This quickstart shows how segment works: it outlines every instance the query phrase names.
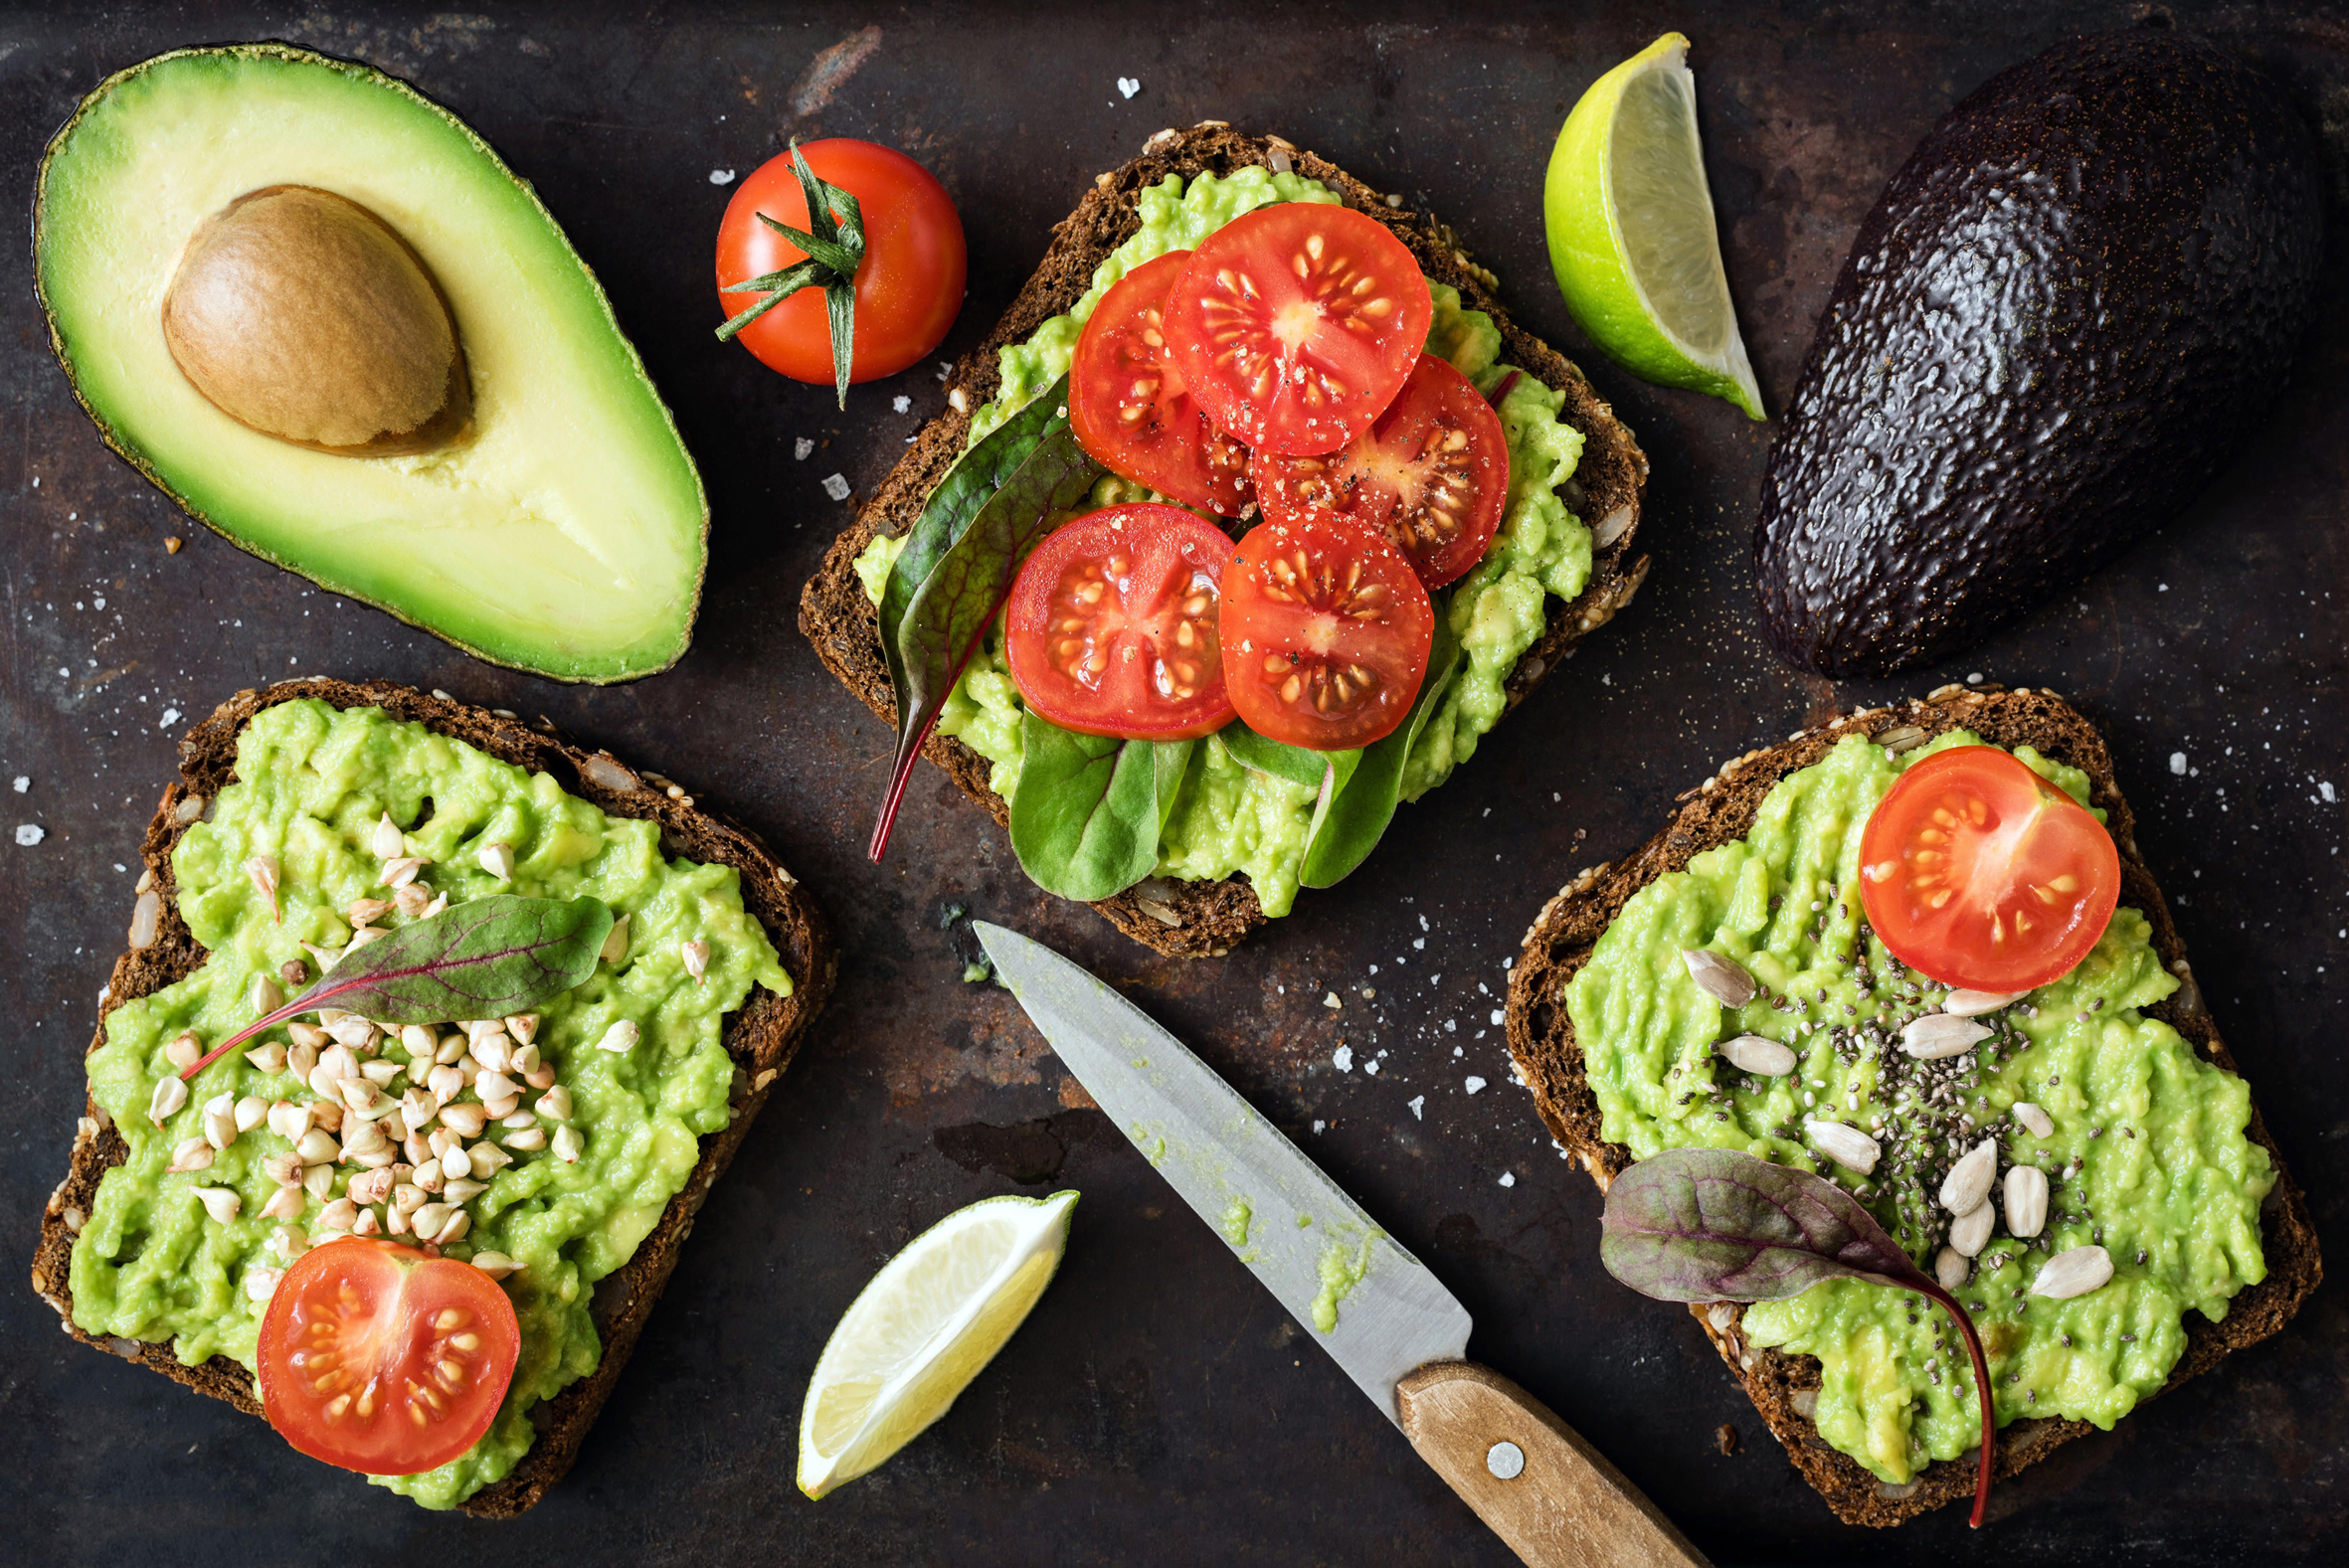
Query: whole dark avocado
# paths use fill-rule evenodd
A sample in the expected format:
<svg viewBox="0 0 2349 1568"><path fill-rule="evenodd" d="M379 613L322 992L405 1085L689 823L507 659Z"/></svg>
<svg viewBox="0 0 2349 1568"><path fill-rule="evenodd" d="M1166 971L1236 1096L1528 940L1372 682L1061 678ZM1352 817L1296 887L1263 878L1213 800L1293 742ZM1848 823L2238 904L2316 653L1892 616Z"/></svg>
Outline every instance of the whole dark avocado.
<svg viewBox="0 0 2349 1568"><path fill-rule="evenodd" d="M2145 29L2075 39L1999 74L1954 107L1914 151L1863 224L1815 338L1766 472L1754 543L1764 628L1792 663L1830 676L1891 674L1952 654L2083 575L2190 504L2265 414L2311 321L2322 243L2322 199L2313 141L2274 84L2209 44L2164 30Z"/></svg>

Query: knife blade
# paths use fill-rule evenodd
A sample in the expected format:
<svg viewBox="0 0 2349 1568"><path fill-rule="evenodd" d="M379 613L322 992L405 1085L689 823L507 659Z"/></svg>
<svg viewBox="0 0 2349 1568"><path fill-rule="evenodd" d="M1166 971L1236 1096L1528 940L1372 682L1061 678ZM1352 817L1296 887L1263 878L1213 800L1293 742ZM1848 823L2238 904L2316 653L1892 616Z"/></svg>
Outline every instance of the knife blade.
<svg viewBox="0 0 2349 1568"><path fill-rule="evenodd" d="M1485 1521L1528 1563L1537 1565L1704 1565L1705 1559L1598 1452L1510 1380L1464 1359L1472 1317L1436 1277L1204 1062L1119 992L1057 952L1002 927L973 922L997 974L1073 1076L1193 1211L1220 1232L1242 1262Z"/></svg>

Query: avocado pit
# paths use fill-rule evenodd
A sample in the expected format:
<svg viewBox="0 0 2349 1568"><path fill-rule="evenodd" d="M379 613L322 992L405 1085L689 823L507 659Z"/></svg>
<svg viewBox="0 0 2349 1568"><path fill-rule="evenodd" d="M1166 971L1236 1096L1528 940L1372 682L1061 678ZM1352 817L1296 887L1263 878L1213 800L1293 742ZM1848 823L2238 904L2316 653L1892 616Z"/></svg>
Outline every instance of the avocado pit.
<svg viewBox="0 0 2349 1568"><path fill-rule="evenodd" d="M347 198L313 187L279 184L246 193L206 220L190 239L164 298L161 324L170 355L188 381L221 412L264 434L320 451L369 456L412 454L446 445L469 424L472 402L462 352L448 304L421 259L380 216Z"/></svg>

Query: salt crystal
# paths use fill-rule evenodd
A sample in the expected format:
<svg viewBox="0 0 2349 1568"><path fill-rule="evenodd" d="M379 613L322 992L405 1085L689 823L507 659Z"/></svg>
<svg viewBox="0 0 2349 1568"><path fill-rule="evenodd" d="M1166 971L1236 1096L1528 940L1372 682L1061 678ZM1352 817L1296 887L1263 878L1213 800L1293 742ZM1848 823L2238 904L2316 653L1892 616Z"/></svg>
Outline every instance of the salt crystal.
<svg viewBox="0 0 2349 1568"><path fill-rule="evenodd" d="M735 170L728 168L713 168L710 172L708 178L711 184L717 186L724 186L732 183L736 177Z"/></svg>
<svg viewBox="0 0 2349 1568"><path fill-rule="evenodd" d="M1487 1086L1487 1080L1477 1076L1470 1076L1465 1081L1466 1094L1473 1095L1479 1092Z"/></svg>
<svg viewBox="0 0 2349 1568"><path fill-rule="evenodd" d="M1123 98L1130 99L1136 95L1142 87L1138 79L1120 77L1117 81L1117 87Z"/></svg>
<svg viewBox="0 0 2349 1568"><path fill-rule="evenodd" d="M822 489L834 502L845 501L851 493L851 486L842 473L835 473L822 480Z"/></svg>
<svg viewBox="0 0 2349 1568"><path fill-rule="evenodd" d="M794 450L796 460L805 460L812 454L816 444L813 438L803 436L795 440Z"/></svg>
<svg viewBox="0 0 2349 1568"><path fill-rule="evenodd" d="M1340 1046L1333 1054L1333 1064L1342 1072L1351 1072L1354 1064L1354 1053L1351 1046Z"/></svg>
<svg viewBox="0 0 2349 1568"><path fill-rule="evenodd" d="M18 825L15 831L15 842L20 846L28 847L40 844L46 836L44 827L36 824L27 823Z"/></svg>
<svg viewBox="0 0 2349 1568"><path fill-rule="evenodd" d="M1407 1104L1415 1120L1423 1120L1424 1095L1412 1098Z"/></svg>

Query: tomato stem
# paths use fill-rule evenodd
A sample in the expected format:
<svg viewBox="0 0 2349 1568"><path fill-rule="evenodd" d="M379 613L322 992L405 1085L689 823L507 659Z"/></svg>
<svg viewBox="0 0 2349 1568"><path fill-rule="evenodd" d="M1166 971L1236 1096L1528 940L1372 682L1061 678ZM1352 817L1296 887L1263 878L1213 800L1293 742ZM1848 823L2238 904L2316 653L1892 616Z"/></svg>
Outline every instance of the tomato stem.
<svg viewBox="0 0 2349 1568"><path fill-rule="evenodd" d="M809 228L803 232L759 211L758 220L804 253L806 259L787 267L725 287L726 292L764 291L763 298L716 329L718 339L727 341L771 309L808 286L824 289L839 408L844 409L853 356L855 280L867 244L857 197L815 176L794 137L789 150L808 206Z"/></svg>

